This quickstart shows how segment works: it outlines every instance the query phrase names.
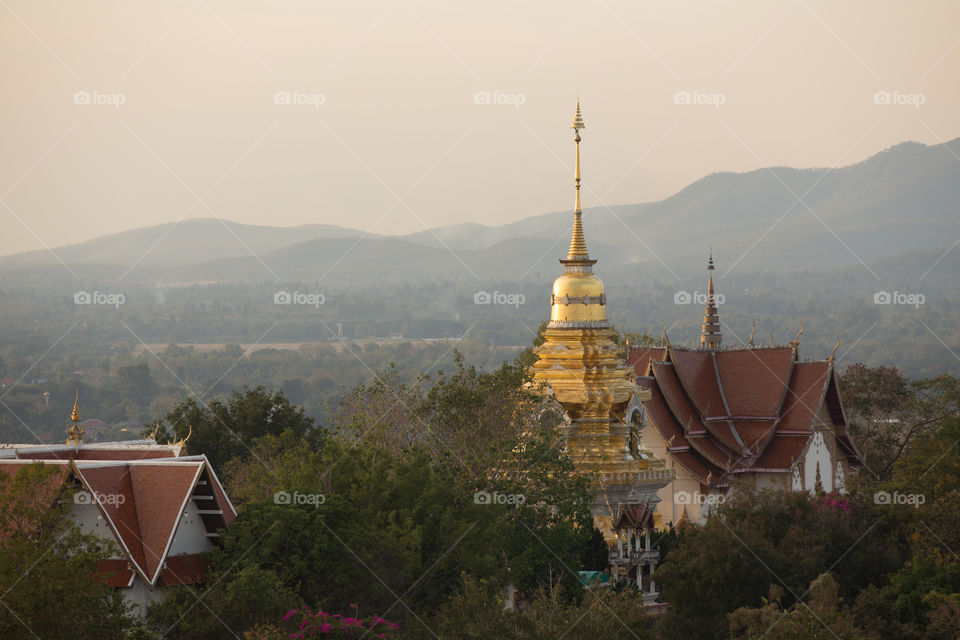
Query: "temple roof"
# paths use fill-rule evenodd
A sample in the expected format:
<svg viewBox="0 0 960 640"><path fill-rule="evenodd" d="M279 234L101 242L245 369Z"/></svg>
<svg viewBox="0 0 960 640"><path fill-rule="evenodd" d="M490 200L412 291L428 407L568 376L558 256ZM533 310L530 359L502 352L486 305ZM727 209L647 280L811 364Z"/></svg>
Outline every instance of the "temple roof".
<svg viewBox="0 0 960 640"><path fill-rule="evenodd" d="M6 446L0 452L0 472L13 476L31 462L56 466L61 472L49 478L39 490L47 496L44 501L53 507L59 495L72 484L90 495L89 503L97 508L122 552L124 557L102 563L97 569L112 586L130 586L134 573L140 574L147 584L192 584L202 577L202 559L198 556L169 556L170 549L180 521L191 499L196 502L201 520L208 535L214 535L218 529L227 527L236 517L236 512L205 456L178 456L182 449L179 445L157 445L146 441L129 444L64 446Z"/></svg>
<svg viewBox="0 0 960 640"><path fill-rule="evenodd" d="M825 426L833 432L851 464L860 464L860 456L849 437L832 360L806 362L798 360L796 345L762 347L750 346L715 349L668 347L628 347L627 361L634 369L638 386L650 391L650 399L644 402L648 420L667 444L667 451L675 461L704 483L723 484L733 474L755 471L786 472L802 454L824 408L830 420Z"/></svg>

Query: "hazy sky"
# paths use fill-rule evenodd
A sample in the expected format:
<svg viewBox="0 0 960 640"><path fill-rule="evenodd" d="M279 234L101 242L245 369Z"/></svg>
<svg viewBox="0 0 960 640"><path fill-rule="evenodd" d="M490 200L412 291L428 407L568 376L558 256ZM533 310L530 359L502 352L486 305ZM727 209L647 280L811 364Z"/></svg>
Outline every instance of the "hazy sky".
<svg viewBox="0 0 960 640"><path fill-rule="evenodd" d="M833 166L852 163L906 139L935 144L960 136L960 3L863 1L649 2L598 0L570 2L467 2L404 0L357 2L213 0L148 2L4 0L0 3L0 254L76 242L115 231L187 218L216 216L252 224L333 223L392 235L466 221L497 224L571 207L572 133L568 128L579 91L587 128L583 133L584 206L660 200L710 171L745 171L768 165ZM891 104L876 104L877 91L888 91ZM691 104L676 104L675 94L688 91Z"/></svg>

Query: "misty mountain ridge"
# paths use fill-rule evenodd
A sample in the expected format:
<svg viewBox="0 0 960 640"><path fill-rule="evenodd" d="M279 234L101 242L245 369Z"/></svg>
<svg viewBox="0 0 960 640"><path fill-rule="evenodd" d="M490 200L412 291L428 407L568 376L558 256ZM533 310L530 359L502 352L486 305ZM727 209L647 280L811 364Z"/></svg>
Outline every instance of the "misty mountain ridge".
<svg viewBox="0 0 960 640"><path fill-rule="evenodd" d="M960 138L936 146L906 141L855 164L837 168L764 168L742 173L720 172L708 175L660 202L586 208L583 222L592 256L600 259L600 271L639 263L674 276L702 270L707 248L712 246L720 269L781 270L825 270L869 263L905 253L944 250L960 235L960 183L956 179ZM326 273L361 281L366 278L393 278L401 272L433 279L526 279L556 272L556 259L565 254L572 217L569 211L538 215L497 227L467 222L400 236L385 236L332 225L315 224L292 227L249 225L218 219L193 219L122 232L55 249L57 257L42 249L0 258L0 271L57 265L57 258L72 266L115 266L119 275L136 262L128 277L132 280L151 278L197 280L316 280Z"/></svg>

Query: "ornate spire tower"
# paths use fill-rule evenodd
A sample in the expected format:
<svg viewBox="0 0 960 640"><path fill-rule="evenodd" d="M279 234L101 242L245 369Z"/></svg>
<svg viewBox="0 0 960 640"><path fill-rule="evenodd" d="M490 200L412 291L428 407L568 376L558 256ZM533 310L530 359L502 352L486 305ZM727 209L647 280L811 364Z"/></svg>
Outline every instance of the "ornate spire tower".
<svg viewBox="0 0 960 640"><path fill-rule="evenodd" d="M610 519L620 504L649 503L657 502L656 492L672 477L672 472L646 451L636 458L629 444L630 427L624 421L626 409L634 393L633 372L621 359L620 349L615 341L617 333L607 320L604 285L591 269L597 261L589 257L583 229L580 190L580 130L585 128L578 103L572 126L576 148L574 221L570 245L566 258L560 260L564 271L553 284L550 321L544 334L545 342L535 350L539 359L533 366L535 381L546 384L569 416L571 423L566 433L568 454L581 471L598 474L598 496L592 508L596 524L611 545L616 539Z"/></svg>
<svg viewBox="0 0 960 640"><path fill-rule="evenodd" d="M66 444L70 445L79 446L82 442L85 433L83 428L79 424L81 419L78 406L79 400L79 392L77 388L75 398L75 402L70 417L71 423L67 428L67 435Z"/></svg>
<svg viewBox="0 0 960 640"><path fill-rule="evenodd" d="M714 267L711 248L707 269L709 273L708 288L708 295L706 304L702 329L699 342L701 348L717 350L720 347L722 340L721 330L715 296L712 274Z"/></svg>

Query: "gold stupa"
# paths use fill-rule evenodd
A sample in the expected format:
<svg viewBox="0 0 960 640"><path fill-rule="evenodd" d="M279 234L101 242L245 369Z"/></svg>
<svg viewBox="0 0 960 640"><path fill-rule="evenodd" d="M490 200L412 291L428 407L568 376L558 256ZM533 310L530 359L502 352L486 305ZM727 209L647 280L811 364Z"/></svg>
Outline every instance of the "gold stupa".
<svg viewBox="0 0 960 640"><path fill-rule="evenodd" d="M553 284L550 321L544 334L545 342L535 350L539 360L533 365L535 382L544 383L569 416L571 423L566 434L567 453L581 471L597 474L598 497L592 509L596 524L609 543L616 539L610 521L619 504L656 503L656 491L672 478L672 471L645 449L630 450L630 426L625 421L626 408L634 394L642 391L633 383L633 371L621 358L621 351L616 341L617 333L607 320L604 285L591 269L597 261L589 256L583 231L580 189L580 129L584 128L579 101L572 127L575 131L576 155L574 224L567 258L560 260L564 271Z"/></svg>

